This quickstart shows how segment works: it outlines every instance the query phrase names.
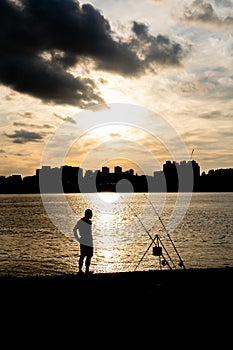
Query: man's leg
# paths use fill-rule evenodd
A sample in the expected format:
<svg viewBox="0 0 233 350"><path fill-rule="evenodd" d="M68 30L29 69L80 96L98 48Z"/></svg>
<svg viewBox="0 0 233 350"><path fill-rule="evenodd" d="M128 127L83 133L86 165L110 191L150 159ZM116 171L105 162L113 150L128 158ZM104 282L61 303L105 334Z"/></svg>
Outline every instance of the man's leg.
<svg viewBox="0 0 233 350"><path fill-rule="evenodd" d="M79 272L82 272L83 263L84 257L83 255L80 255L79 262Z"/></svg>
<svg viewBox="0 0 233 350"><path fill-rule="evenodd" d="M91 261L91 257L87 256L86 259L85 263L86 269L86 273L89 273L89 269Z"/></svg>

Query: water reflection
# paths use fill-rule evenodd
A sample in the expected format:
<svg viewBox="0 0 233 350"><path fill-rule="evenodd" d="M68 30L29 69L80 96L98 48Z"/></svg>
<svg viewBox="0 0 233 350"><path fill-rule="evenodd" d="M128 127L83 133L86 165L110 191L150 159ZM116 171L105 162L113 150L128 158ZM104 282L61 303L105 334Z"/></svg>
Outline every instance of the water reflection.
<svg viewBox="0 0 233 350"><path fill-rule="evenodd" d="M93 263L94 268L96 272L118 272L123 271L125 270L125 266L122 262L122 253L120 249L114 248L110 249L106 249L98 248L100 249L96 249L96 254Z"/></svg>
<svg viewBox="0 0 233 350"><path fill-rule="evenodd" d="M113 192L101 192L103 193L98 193L97 196L103 201L107 203L111 203L115 202L119 199L120 195L119 193Z"/></svg>
<svg viewBox="0 0 233 350"><path fill-rule="evenodd" d="M152 236L159 234L169 252L174 260L173 250L170 246L165 232L152 207L147 205L146 197L142 194L123 194L104 193L100 195L96 194L67 194L66 198L73 214L69 216L63 209L61 196L51 194L46 197L47 204L62 227L66 227L67 232L72 232L73 225L89 206L94 209L93 224L93 233L95 244L95 254L93 260L93 267L95 272L132 271L151 242L150 238L141 224L127 204L133 207L134 212L138 215ZM26 275L45 274L76 273L79 250L77 242L63 234L53 223L48 216L39 195L13 195L9 196L1 195L0 236L0 274ZM232 213L233 193L194 193L190 207L180 225L170 234L187 268L220 267L233 266L233 218ZM164 194L150 194L150 199L161 216L166 227L168 227L170 216L176 203L176 194L166 194L166 202L163 206ZM157 257L153 256L151 247L140 265L140 270L159 269Z"/></svg>

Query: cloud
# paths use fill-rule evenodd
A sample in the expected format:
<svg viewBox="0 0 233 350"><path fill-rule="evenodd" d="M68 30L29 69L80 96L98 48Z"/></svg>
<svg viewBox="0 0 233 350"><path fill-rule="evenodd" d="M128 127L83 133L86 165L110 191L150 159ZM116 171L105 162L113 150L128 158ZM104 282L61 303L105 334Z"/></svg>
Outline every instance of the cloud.
<svg viewBox="0 0 233 350"><path fill-rule="evenodd" d="M114 138L118 138L116 139L120 138L119 139L121 138L121 134L117 133L110 133L109 136L113 139Z"/></svg>
<svg viewBox="0 0 233 350"><path fill-rule="evenodd" d="M216 25L220 27L224 26L227 27L232 27L233 29L233 17L231 16L227 16L223 19L218 16L215 11L211 3L201 0L195 0L189 5L185 6L184 10L183 17L186 21L208 24ZM229 2L225 2L225 6L229 8ZM220 5L219 2L215 2L219 5Z"/></svg>
<svg viewBox="0 0 233 350"><path fill-rule="evenodd" d="M16 94L14 93L10 93L6 95L6 97L5 95L3 99L7 100L5 101L9 101L13 100Z"/></svg>
<svg viewBox="0 0 233 350"><path fill-rule="evenodd" d="M233 6L232 0L214 0L215 5L220 7L223 8L232 8Z"/></svg>
<svg viewBox="0 0 233 350"><path fill-rule="evenodd" d="M66 122L68 122L72 124L77 124L75 120L71 117L70 116L64 117L61 116L56 113L53 113L53 115L57 118Z"/></svg>
<svg viewBox="0 0 233 350"><path fill-rule="evenodd" d="M1 32L5 34L0 37L0 82L18 92L28 94L48 103L77 105L81 108L88 108L93 105L104 105L105 103L98 88L98 84L91 74L82 77L74 74L72 70L78 65L87 67L90 63L97 69L132 77L145 73L147 68L153 63L157 63L166 65L179 64L182 57L182 49L180 45L171 41L168 37L161 35L154 37L150 35L145 25L134 22L132 36L129 40L116 39L108 20L91 4L81 4L75 0L23 0L15 2L8 0L0 0L0 14ZM143 53L142 44L146 45Z"/></svg>
<svg viewBox="0 0 233 350"><path fill-rule="evenodd" d="M33 113L29 112L25 112L23 113L19 113L18 112L19 116L29 119L33 118Z"/></svg>
<svg viewBox="0 0 233 350"><path fill-rule="evenodd" d="M132 29L135 34L139 37L140 37L147 39L148 37L148 26L146 24L142 23L140 23L135 21L134 20Z"/></svg>
<svg viewBox="0 0 233 350"><path fill-rule="evenodd" d="M13 124L14 126L25 127L29 127L39 129L49 129L53 128L53 126L48 124L39 125L37 124L30 124L18 122L14 122Z"/></svg>
<svg viewBox="0 0 233 350"><path fill-rule="evenodd" d="M225 120L230 120L232 119L232 115L230 114L224 113L220 111L216 110L215 111L211 111L213 112L199 114L198 117L202 119L210 119L212 120L217 119L222 121Z"/></svg>
<svg viewBox="0 0 233 350"><path fill-rule="evenodd" d="M26 157L32 155L29 153L23 153L25 154L21 153L14 153L13 156L20 157Z"/></svg>
<svg viewBox="0 0 233 350"><path fill-rule="evenodd" d="M181 45L170 39L167 36L160 34L156 37L149 34L148 28L145 24L134 21L133 23L132 30L135 34L137 38L137 40L131 42L131 47L140 51L140 47L142 50L141 55L144 56L144 67L150 66L151 64L170 65L180 65L183 57L185 56L185 52Z"/></svg>
<svg viewBox="0 0 233 350"><path fill-rule="evenodd" d="M39 142L43 139L42 135L36 132L33 132L22 129L18 130L14 130L16 131L12 134L9 134L5 133L5 136L12 139L14 143L24 144L28 142Z"/></svg>
<svg viewBox="0 0 233 350"><path fill-rule="evenodd" d="M218 18L211 4L207 2L203 2L203 0L196 0L191 3L191 4L186 6L184 11L184 15L185 19L190 20L206 22L213 22L218 21Z"/></svg>

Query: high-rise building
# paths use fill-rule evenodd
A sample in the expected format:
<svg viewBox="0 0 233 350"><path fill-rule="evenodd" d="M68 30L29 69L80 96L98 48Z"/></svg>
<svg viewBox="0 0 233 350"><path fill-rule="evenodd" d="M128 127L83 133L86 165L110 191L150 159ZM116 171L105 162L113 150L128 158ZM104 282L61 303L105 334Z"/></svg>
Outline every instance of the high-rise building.
<svg viewBox="0 0 233 350"><path fill-rule="evenodd" d="M117 165L114 169L114 173L117 174L121 174L122 172L122 167L118 166Z"/></svg>
<svg viewBox="0 0 233 350"><path fill-rule="evenodd" d="M102 174L105 175L109 174L109 167L104 166L103 168L102 166Z"/></svg>

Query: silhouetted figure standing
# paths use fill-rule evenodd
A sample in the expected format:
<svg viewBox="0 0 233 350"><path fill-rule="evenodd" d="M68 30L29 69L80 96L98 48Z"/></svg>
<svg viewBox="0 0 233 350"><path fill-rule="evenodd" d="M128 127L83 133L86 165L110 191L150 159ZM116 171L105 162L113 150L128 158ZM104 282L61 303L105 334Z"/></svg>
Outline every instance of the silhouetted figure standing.
<svg viewBox="0 0 233 350"><path fill-rule="evenodd" d="M92 223L91 219L93 214L91 209L86 209L85 212L85 216L78 220L76 224L73 229L74 235L79 243L80 243L80 248L79 269L79 273L83 273L82 269L85 256L86 258L85 262L85 266L86 270L85 271L88 275L92 256L93 256L93 246L92 227Z"/></svg>

